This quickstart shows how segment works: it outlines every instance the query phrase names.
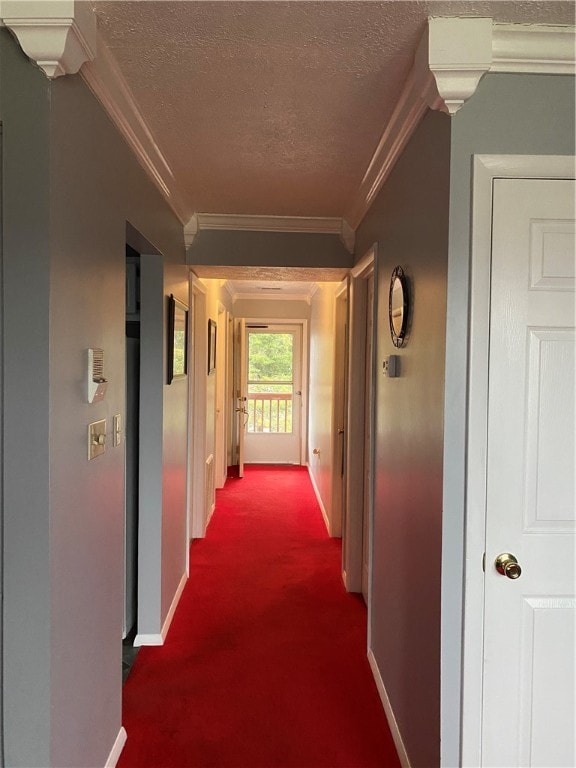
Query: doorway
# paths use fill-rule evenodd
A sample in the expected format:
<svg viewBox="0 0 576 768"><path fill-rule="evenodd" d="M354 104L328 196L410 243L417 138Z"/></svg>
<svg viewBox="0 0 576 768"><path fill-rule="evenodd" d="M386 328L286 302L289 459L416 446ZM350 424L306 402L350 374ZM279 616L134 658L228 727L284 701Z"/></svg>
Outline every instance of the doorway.
<svg viewBox="0 0 576 768"><path fill-rule="evenodd" d="M335 433L334 442L332 498L332 505L333 511L330 530L331 536L340 537L345 526L346 514L346 477L347 473L346 460L347 426L348 374L348 281L344 280L335 296L334 353L333 429Z"/></svg>
<svg viewBox="0 0 576 768"><path fill-rule="evenodd" d="M246 396L244 427L244 459L246 463L275 463L300 464L302 439L301 431L302 391L302 327L298 325L246 324L246 340L245 347L246 361L245 370L246 380L244 389Z"/></svg>
<svg viewBox="0 0 576 768"><path fill-rule="evenodd" d="M125 529L124 533L125 595L123 639L132 634L136 623L137 605L138 512L139 498L139 428L140 406L140 316L139 311L140 255L127 244L126 249L126 410L125 421L125 468L126 472L125 491Z"/></svg>
<svg viewBox="0 0 576 768"><path fill-rule="evenodd" d="M350 341L348 383L348 423L350 427L347 442L346 460L347 465L346 504L347 513L343 533L343 578L348 591L362 593L367 604L370 596L371 549L373 497L374 423L374 366L375 346L374 341L377 300L375 293L377 248L374 244L351 272L349 303Z"/></svg>

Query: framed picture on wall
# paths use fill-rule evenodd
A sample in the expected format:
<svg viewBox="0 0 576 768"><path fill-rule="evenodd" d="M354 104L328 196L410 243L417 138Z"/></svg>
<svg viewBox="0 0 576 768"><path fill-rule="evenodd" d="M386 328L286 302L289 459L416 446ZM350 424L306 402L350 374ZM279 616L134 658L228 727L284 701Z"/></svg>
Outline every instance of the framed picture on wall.
<svg viewBox="0 0 576 768"><path fill-rule="evenodd" d="M171 294L168 301L168 335L167 356L168 370L167 383L171 384L173 380L185 377L188 371L188 307L179 301Z"/></svg>
<svg viewBox="0 0 576 768"><path fill-rule="evenodd" d="M208 375L216 371L216 343L217 325L215 321L208 319Z"/></svg>

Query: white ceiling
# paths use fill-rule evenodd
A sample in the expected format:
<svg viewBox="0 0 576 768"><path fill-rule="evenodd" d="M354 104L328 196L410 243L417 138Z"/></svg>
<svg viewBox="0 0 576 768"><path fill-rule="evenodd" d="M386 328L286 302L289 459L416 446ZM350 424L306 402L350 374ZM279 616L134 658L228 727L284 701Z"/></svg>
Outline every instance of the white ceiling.
<svg viewBox="0 0 576 768"><path fill-rule="evenodd" d="M400 0L393 2L272 2L207 2L136 0L95 2L101 37L112 52L156 142L168 162L189 211L235 214L341 217L354 198L371 157L400 94L428 16L490 16L500 22L574 24L574 2L483 2L454 0L432 2Z"/></svg>

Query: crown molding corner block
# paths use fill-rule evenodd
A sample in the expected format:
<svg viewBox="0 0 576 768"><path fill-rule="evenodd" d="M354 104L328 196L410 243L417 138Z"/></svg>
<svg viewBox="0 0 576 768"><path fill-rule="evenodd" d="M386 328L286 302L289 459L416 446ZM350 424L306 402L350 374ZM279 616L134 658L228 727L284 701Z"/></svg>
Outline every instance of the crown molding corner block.
<svg viewBox="0 0 576 768"><path fill-rule="evenodd" d="M195 212L191 217L188 222L184 226L184 236L185 248L187 249L191 247L198 232L199 228L199 223L198 216Z"/></svg>
<svg viewBox="0 0 576 768"><path fill-rule="evenodd" d="M340 238L342 242L350 254L354 254L355 246L355 240L356 234L354 229L350 225L346 219L342 219L342 223L341 227Z"/></svg>
<svg viewBox="0 0 576 768"><path fill-rule="evenodd" d="M428 29L421 42L420 57L424 52L428 68L434 77L439 99L434 98L431 104L428 94L428 105L452 115L474 94L483 75L490 70L492 63L492 35L493 23L491 18L429 18Z"/></svg>
<svg viewBox="0 0 576 768"><path fill-rule="evenodd" d="M90 4L79 0L34 0L27 2L20 0L0 0L0 17L3 25L10 29L17 39L24 53L39 66L50 79L64 75L77 73L85 62L93 60L96 55L96 17Z"/></svg>

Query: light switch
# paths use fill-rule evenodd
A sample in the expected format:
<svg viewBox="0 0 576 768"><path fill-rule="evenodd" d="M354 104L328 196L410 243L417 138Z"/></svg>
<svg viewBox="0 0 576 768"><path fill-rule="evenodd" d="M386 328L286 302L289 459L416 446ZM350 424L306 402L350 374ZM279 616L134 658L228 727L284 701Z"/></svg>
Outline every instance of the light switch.
<svg viewBox="0 0 576 768"><path fill-rule="evenodd" d="M113 446L116 447L120 445L122 440L122 418L121 414L117 414L113 416Z"/></svg>
<svg viewBox="0 0 576 768"><path fill-rule="evenodd" d="M106 448L106 419L91 423L88 427L88 459L90 460L104 453Z"/></svg>

